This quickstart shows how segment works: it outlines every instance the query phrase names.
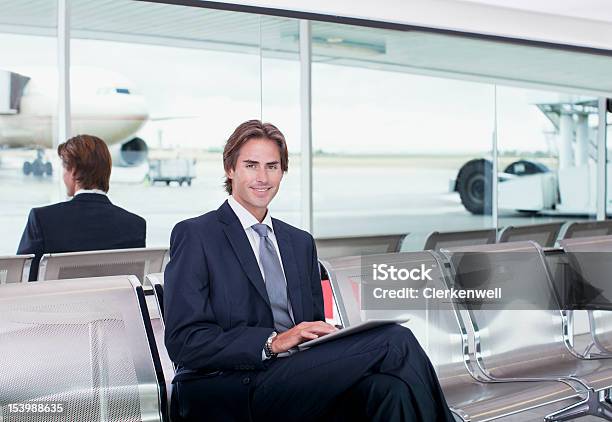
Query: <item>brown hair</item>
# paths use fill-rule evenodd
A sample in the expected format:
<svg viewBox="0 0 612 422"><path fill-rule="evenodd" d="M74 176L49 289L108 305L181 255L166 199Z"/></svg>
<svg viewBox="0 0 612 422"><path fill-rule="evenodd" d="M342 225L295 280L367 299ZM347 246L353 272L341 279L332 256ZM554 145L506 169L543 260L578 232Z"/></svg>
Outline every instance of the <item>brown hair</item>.
<svg viewBox="0 0 612 422"><path fill-rule="evenodd" d="M112 161L110 153L106 144L100 138L90 135L78 135L59 145L57 151L65 168L69 171L74 171L76 180L82 189L99 189L105 192L109 191L109 182L111 171Z"/></svg>
<svg viewBox="0 0 612 422"><path fill-rule="evenodd" d="M281 170L285 173L288 169L288 152L285 137L276 126L270 123L263 123L259 120L249 120L239 125L226 142L223 153L223 157L224 171L235 170L240 149L245 143L252 139L267 139L276 143L279 149L280 155ZM224 183L225 189L231 196L232 192L231 179L226 177Z"/></svg>

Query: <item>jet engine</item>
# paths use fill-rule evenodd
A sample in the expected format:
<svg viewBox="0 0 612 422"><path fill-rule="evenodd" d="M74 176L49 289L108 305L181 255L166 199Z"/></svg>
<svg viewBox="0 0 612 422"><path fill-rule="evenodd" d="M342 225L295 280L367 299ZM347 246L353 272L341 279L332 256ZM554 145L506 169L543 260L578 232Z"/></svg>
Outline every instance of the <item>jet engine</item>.
<svg viewBox="0 0 612 422"><path fill-rule="evenodd" d="M145 162L148 156L148 147L146 143L142 138L135 137L130 140L118 145L113 146L111 149L111 153L114 166L129 167L137 166Z"/></svg>

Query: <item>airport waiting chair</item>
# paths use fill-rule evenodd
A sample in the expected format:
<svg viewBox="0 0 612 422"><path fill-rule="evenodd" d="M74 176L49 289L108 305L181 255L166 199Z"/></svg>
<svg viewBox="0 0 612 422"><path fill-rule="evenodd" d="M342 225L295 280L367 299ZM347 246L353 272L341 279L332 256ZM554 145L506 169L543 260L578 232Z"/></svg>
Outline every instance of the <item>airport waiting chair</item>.
<svg viewBox="0 0 612 422"><path fill-rule="evenodd" d="M448 273L443 262L436 253L430 251L378 255L368 257L365 261L359 257L336 258L321 262L331 282L343 325L348 326L370 319L405 317L411 319L404 325L412 330L434 365L447 400L457 420L477 422L494 420L517 414L523 420L541 420L543 416L556 410L580 402L580 397L576 390L561 382L553 381L502 383L483 383L476 379L484 377L477 370L468 351L468 333L452 304L448 302L428 300L424 298L412 299L409 304L397 302L385 309L372 309L378 307L364 301L364 296L374 291L367 287L368 281L362 276L371 270L367 267L372 263L384 263L401 268L431 268L431 281L425 281L418 285L422 292L424 288L446 289ZM395 282L396 287L404 284Z"/></svg>
<svg viewBox="0 0 612 422"><path fill-rule="evenodd" d="M429 234L425 242L424 250L432 250L437 251L443 248L474 245L488 244L492 244L496 242L496 229L494 228L487 229L466 231L444 232L435 231Z"/></svg>
<svg viewBox="0 0 612 422"><path fill-rule="evenodd" d="M315 239L318 256L323 259L328 259L338 257L376 254L385 253L398 252L400 249L405 238L408 234L397 234L393 235L359 236L319 238Z"/></svg>
<svg viewBox="0 0 612 422"><path fill-rule="evenodd" d="M554 288L557 293L560 307L567 319L568 333L572 349L580 356L584 356L587 352L592 343L592 338L588 321L587 311L580 309L577 305L580 301L578 293L576 273L571 266L567 255L563 249L559 247L543 249L544 256L551 278Z"/></svg>
<svg viewBox="0 0 612 422"><path fill-rule="evenodd" d="M319 259L319 266L321 278L321 284L323 296L325 321L333 325L339 326L343 326L341 321L334 291L326 269Z"/></svg>
<svg viewBox="0 0 612 422"><path fill-rule="evenodd" d="M0 415L8 415L8 405L12 403L60 403L63 411L54 414L46 413L39 420L91 421L162 421L161 389L148 332L143 325L142 288L135 276L116 276L87 279L48 281L40 283L22 283L2 286L0 297L0 409Z"/></svg>
<svg viewBox="0 0 612 422"><path fill-rule="evenodd" d="M168 252L167 248L136 248L132 249L124 249L44 254L39 265L38 280L80 278L119 275L135 275L143 283L146 274L162 272L166 263Z"/></svg>
<svg viewBox="0 0 612 422"><path fill-rule="evenodd" d="M153 292L156 303L157 308L160 316L163 320L164 312L163 292L164 280L164 273L162 272L147 274L145 278L144 286L150 286Z"/></svg>
<svg viewBox="0 0 612 422"><path fill-rule="evenodd" d="M601 221L595 221L575 222L567 223L561 232L559 239L570 239L582 237L588 237L612 235L612 220L603 220Z"/></svg>
<svg viewBox="0 0 612 422"><path fill-rule="evenodd" d="M474 359L480 371L492 382L558 380L573 386L578 392L585 393L580 402L575 403L548 416L547 420L574 418L587 415L593 415L612 420L612 406L606 403L608 391L612 386L612 361L603 359L593 360L582 360L572 351L566 319L559 306L541 248L533 241L489 245L481 245L449 249L440 251L449 260L454 288L483 290L499 288L503 294L502 299L474 302L469 306L454 299L465 322L474 331Z"/></svg>
<svg viewBox="0 0 612 422"><path fill-rule="evenodd" d="M553 247L557 239L564 222L555 222L553 223L539 224L520 226L508 226L501 230L499 234L498 242L501 243L532 240L544 247Z"/></svg>
<svg viewBox="0 0 612 422"><path fill-rule="evenodd" d="M34 255L30 254L28 255L0 256L0 284L17 283L24 281L28 281L31 263Z"/></svg>
<svg viewBox="0 0 612 422"><path fill-rule="evenodd" d="M560 244L565 252L575 280L573 299L573 308L587 310L589 320L591 341L581 354L585 357L589 358L612 357L612 285L610 281L612 274L612 236L595 236L561 240Z"/></svg>
<svg viewBox="0 0 612 422"><path fill-rule="evenodd" d="M148 285L152 287L149 295L144 294L147 299L154 298L154 309L151 311L152 306L149 300L147 300L147 307L150 311L151 316L150 320L154 338L159 353L160 363L163 372L167 395L167 408L170 409L170 405L172 388L172 381L175 375L175 367L169 356L165 346L164 337L165 326L163 316L163 297L164 273L148 274L145 278L145 286Z"/></svg>

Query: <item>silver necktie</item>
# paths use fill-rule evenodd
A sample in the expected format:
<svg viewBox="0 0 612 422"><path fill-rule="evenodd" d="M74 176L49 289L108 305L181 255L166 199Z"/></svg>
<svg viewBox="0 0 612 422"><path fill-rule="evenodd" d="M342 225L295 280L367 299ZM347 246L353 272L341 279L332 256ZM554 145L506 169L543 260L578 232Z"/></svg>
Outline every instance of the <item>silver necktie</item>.
<svg viewBox="0 0 612 422"><path fill-rule="evenodd" d="M263 268L265 283L273 314L275 328L279 333L287 330L294 326L293 320L290 314L289 303L287 292L287 286L276 250L271 240L268 236L268 227L264 224L256 224L251 226L260 237L259 252L260 262Z"/></svg>

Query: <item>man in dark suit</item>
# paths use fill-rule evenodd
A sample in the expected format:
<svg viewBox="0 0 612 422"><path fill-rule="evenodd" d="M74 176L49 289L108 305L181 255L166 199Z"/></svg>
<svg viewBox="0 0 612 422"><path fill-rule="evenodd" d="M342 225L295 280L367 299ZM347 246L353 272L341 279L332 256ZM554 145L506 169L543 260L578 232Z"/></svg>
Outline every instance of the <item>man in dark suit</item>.
<svg viewBox="0 0 612 422"><path fill-rule="evenodd" d="M165 342L171 358L177 365L172 402L173 416L192 421L287 421L304 420L453 421L431 364L410 330L396 324L331 341L298 353L295 346L337 330L324 321L321 282L314 240L310 234L271 217L267 207L277 192L288 163L287 147L282 133L273 125L253 120L241 124L227 141L223 156L227 191L231 196L218 210L177 223L171 235L170 261L165 272Z"/></svg>
<svg viewBox="0 0 612 422"><path fill-rule="evenodd" d="M71 200L43 207L31 209L18 249L17 254L35 254L30 271L29 281L36 281L40 259L44 253L53 253L145 247L146 223L144 219L112 204L107 195L112 164L109 151L105 143L99 138L88 135L79 135L58 146L58 154L62 160L63 170L63 180Z"/></svg>

